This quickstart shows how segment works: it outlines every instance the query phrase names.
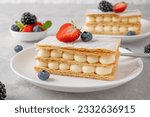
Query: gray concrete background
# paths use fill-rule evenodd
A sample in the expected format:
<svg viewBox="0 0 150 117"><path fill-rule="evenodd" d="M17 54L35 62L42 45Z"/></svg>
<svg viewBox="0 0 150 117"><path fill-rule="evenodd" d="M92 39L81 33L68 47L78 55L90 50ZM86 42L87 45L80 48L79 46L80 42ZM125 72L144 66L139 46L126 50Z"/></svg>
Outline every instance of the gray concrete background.
<svg viewBox="0 0 150 117"><path fill-rule="evenodd" d="M18 3L16 4L21 3L34 3L32 4L37 3L41 3L48 4L46 3L55 4L69 3L74 4L95 4L100 2L102 0L0 0L0 3L14 3L14 4ZM126 2L132 4L150 4L150 1L148 0L124 0ZM123 0L106 0L108 1L112 2L110 3L122 2Z"/></svg>

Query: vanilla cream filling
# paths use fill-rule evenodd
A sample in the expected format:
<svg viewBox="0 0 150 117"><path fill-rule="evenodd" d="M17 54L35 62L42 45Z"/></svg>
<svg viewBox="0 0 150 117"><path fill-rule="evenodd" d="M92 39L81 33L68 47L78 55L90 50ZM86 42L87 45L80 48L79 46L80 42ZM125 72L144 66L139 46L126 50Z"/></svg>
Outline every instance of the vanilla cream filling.
<svg viewBox="0 0 150 117"><path fill-rule="evenodd" d="M138 18L134 17L130 18L129 17L129 21L130 23L134 23L138 22Z"/></svg>
<svg viewBox="0 0 150 117"><path fill-rule="evenodd" d="M124 27L120 27L119 30L120 32L124 32L128 30L128 28Z"/></svg>
<svg viewBox="0 0 150 117"><path fill-rule="evenodd" d="M84 26L84 30L91 32L93 32L95 29L95 27L93 26Z"/></svg>
<svg viewBox="0 0 150 117"><path fill-rule="evenodd" d="M36 60L36 66L41 67L47 67L47 63L41 62L43 61Z"/></svg>
<svg viewBox="0 0 150 117"><path fill-rule="evenodd" d="M119 31L119 27L115 26L113 26L112 29L113 32L118 32Z"/></svg>
<svg viewBox="0 0 150 117"><path fill-rule="evenodd" d="M119 26L121 27L117 26L105 26L99 25L94 28L93 26L87 26L89 27L85 26L86 27L88 28L84 30L87 30L85 31L94 32L92 31L99 32L124 32L122 33L129 31L138 31L139 29L139 27L134 27L136 26L131 27L127 27Z"/></svg>
<svg viewBox="0 0 150 117"><path fill-rule="evenodd" d="M110 64L115 62L115 55L103 56L100 57L96 56L89 55L87 56L80 54L71 54L67 52L58 51L56 50L52 50L50 54L50 51L39 49L41 50L39 50L37 55L41 57L49 57L49 55L52 57L56 58L61 57L65 59L68 59L73 60L73 59L78 62L88 62L89 64L101 62L99 63L103 64ZM60 70L71 70L72 72L81 73L81 72L84 73L94 73L100 75L106 75L112 73L112 67L98 67L85 65L81 66L82 65L76 65L74 64L70 65L66 63L60 63L60 64L57 62L50 62L46 63L38 60L36 60L36 66L43 67L48 67L49 69Z"/></svg>
<svg viewBox="0 0 150 117"><path fill-rule="evenodd" d="M138 31L138 28L134 27L128 27L128 31Z"/></svg>
<svg viewBox="0 0 150 117"><path fill-rule="evenodd" d="M102 16L98 16L97 18L96 16L96 22L102 22L103 21L103 17Z"/></svg>
<svg viewBox="0 0 150 117"><path fill-rule="evenodd" d="M116 17L112 17L112 21L115 22L120 22L120 19Z"/></svg>
<svg viewBox="0 0 150 117"><path fill-rule="evenodd" d="M62 70L66 70L70 69L70 66L69 65L65 63L61 63L59 66L59 69Z"/></svg>
<svg viewBox="0 0 150 117"><path fill-rule="evenodd" d="M50 55L50 51L42 49L39 49L37 55L37 57L49 57Z"/></svg>
<svg viewBox="0 0 150 117"><path fill-rule="evenodd" d="M57 62L49 62L48 64L48 68L51 69L56 69L54 70L59 69L59 63Z"/></svg>
<svg viewBox="0 0 150 117"><path fill-rule="evenodd" d="M55 58L59 58L62 57L62 52L57 50L52 50L51 53L51 57Z"/></svg>
<svg viewBox="0 0 150 117"><path fill-rule="evenodd" d="M69 70L69 69L73 72L79 73L83 72L84 73L95 73L99 75L106 75L112 73L112 69L114 68L110 67L100 67L88 66L84 65L86 66L75 65L71 65L69 66L68 64L64 63L60 63L60 64L57 62L49 62L48 65L49 70L50 69L59 70L57 69L62 70ZM40 63L39 65L39 62L37 66L44 67L46 67L47 65L48 64L44 64L40 61ZM42 63L42 66L41 64Z"/></svg>
<svg viewBox="0 0 150 117"><path fill-rule="evenodd" d="M115 62L115 55L110 55L112 56L102 56L99 58L99 62L103 64L110 64Z"/></svg>
<svg viewBox="0 0 150 117"><path fill-rule="evenodd" d="M70 60L74 59L74 55L67 52L64 52L62 55L63 58L65 59L69 59Z"/></svg>
<svg viewBox="0 0 150 117"><path fill-rule="evenodd" d="M98 26L95 27L95 31L98 32L103 32L104 30L103 26L98 25Z"/></svg>
<svg viewBox="0 0 150 117"><path fill-rule="evenodd" d="M112 18L108 16L104 17L104 22L111 22Z"/></svg>
<svg viewBox="0 0 150 117"><path fill-rule="evenodd" d="M86 56L85 55L81 55L75 54L74 56L74 60L78 62L86 62L87 60Z"/></svg>
<svg viewBox="0 0 150 117"><path fill-rule="evenodd" d="M89 16L86 17L86 22L89 23L91 22L95 22L95 17Z"/></svg>
<svg viewBox="0 0 150 117"><path fill-rule="evenodd" d="M95 71L95 67L91 66L83 66L82 69L83 73L94 73Z"/></svg>
<svg viewBox="0 0 150 117"><path fill-rule="evenodd" d="M132 26L134 27L130 27L129 26L128 31L138 31L139 29L139 27L138 27Z"/></svg>
<svg viewBox="0 0 150 117"><path fill-rule="evenodd" d="M104 29L105 32L111 32L112 28L111 26L105 26Z"/></svg>
<svg viewBox="0 0 150 117"><path fill-rule="evenodd" d="M99 57L95 56L87 56L87 62L90 63L97 63L99 61Z"/></svg>
<svg viewBox="0 0 150 117"><path fill-rule="evenodd" d="M96 67L96 71L95 69L96 74L101 75L105 75L113 73L112 72L112 67Z"/></svg>
<svg viewBox="0 0 150 117"><path fill-rule="evenodd" d="M121 22L126 23L124 22L128 22L128 18L123 18L122 17Z"/></svg>
<svg viewBox="0 0 150 117"><path fill-rule="evenodd" d="M79 73L82 72L82 67L79 65L71 65L70 68L71 71Z"/></svg>

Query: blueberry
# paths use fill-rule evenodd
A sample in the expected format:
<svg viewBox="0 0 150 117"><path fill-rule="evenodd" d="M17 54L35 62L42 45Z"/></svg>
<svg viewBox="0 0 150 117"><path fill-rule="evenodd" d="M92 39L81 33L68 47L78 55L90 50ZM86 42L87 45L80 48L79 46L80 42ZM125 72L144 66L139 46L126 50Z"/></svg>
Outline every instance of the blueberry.
<svg viewBox="0 0 150 117"><path fill-rule="evenodd" d="M38 26L34 26L33 31L36 32L41 32L41 28Z"/></svg>
<svg viewBox="0 0 150 117"><path fill-rule="evenodd" d="M127 36L131 36L136 35L136 32L134 31L129 31L127 34Z"/></svg>
<svg viewBox="0 0 150 117"><path fill-rule="evenodd" d="M144 53L150 53L150 44L149 44L145 46L144 49Z"/></svg>
<svg viewBox="0 0 150 117"><path fill-rule="evenodd" d="M21 45L17 45L16 47L15 45L15 49L14 47L15 52L19 52L24 49L23 48Z"/></svg>
<svg viewBox="0 0 150 117"><path fill-rule="evenodd" d="M19 28L17 25L12 25L11 28L11 30L18 32L19 32L20 29Z"/></svg>
<svg viewBox="0 0 150 117"><path fill-rule="evenodd" d="M49 77L49 73L46 71L44 70L38 73L38 78L42 80L47 80Z"/></svg>
<svg viewBox="0 0 150 117"><path fill-rule="evenodd" d="M85 42L87 42L91 40L92 40L93 36L92 37L92 33L84 31L81 35L81 40Z"/></svg>

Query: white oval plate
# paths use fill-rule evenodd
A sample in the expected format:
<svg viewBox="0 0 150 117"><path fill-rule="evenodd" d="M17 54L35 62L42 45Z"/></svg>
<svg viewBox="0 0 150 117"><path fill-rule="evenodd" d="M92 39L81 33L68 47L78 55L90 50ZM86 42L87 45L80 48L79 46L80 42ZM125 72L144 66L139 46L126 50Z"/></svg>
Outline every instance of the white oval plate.
<svg viewBox="0 0 150 117"><path fill-rule="evenodd" d="M116 79L113 81L106 81L89 79L81 78L75 78L66 76L54 75L51 74L49 80L45 81L41 81L37 76L37 74L33 69L35 61L36 50L32 47L24 50L20 52L13 57L10 62L11 69L18 75L22 78L38 86L48 89L57 91L68 92L87 92L98 91L108 89L115 87L116 87L130 81L131 80L137 77L142 71L143 67L143 63L141 59L139 58L124 57L120 57L118 72L117 71ZM120 51L123 52L130 52L126 50L121 48L120 47Z"/></svg>
<svg viewBox="0 0 150 117"><path fill-rule="evenodd" d="M150 35L150 27L149 29L150 25L150 21L143 19L141 19L142 29L142 33L139 35L131 36L127 36L113 35L92 35L96 38L109 38L107 39L112 38L121 38L123 43L133 42L134 41L146 38L147 37ZM78 28L82 28L82 30L85 22L85 19L76 19L74 20L73 20L75 24ZM84 31L83 29L82 31Z"/></svg>

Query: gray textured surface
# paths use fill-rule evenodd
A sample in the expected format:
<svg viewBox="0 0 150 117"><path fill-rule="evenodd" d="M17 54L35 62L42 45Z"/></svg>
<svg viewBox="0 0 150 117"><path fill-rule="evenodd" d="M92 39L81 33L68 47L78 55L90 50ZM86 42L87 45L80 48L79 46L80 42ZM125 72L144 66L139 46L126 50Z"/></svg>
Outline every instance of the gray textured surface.
<svg viewBox="0 0 150 117"><path fill-rule="evenodd" d="M95 4L100 2L100 0L0 0L0 3L16 3L14 4L18 3L16 4L21 3L34 3L32 4L37 3L41 3L48 4L46 3L55 4L61 4L65 3L78 4ZM150 2L149 0L125 0L125 2L135 4L149 4ZM122 0L109 0L111 3L122 2Z"/></svg>
<svg viewBox="0 0 150 117"><path fill-rule="evenodd" d="M33 46L33 43L24 43L16 40L12 38L8 30L10 26L14 21L18 19L22 12L26 11L30 11L34 12L38 16L40 20L49 19L53 20L54 24L53 26L54 27L49 30L49 34L54 34L54 32L59 26L61 24L64 22L69 21L72 19L77 18L82 18L84 13L87 8L93 8L97 5L68 5L42 5L37 4L33 5L27 5L29 4L21 5L14 5L9 4L5 5L0 5L0 13L1 11L0 18L0 72L0 80L4 83L6 84L7 90L7 95L8 95L7 99L50 99L48 100L55 99L94 99L92 100L99 99L150 99L150 69L149 71L150 65L150 58L144 59L143 58L144 65L144 69L142 73L134 80L128 83L116 88L104 91L88 93L79 94L65 93L58 92L47 90L44 89L31 84L29 82L25 81L20 78L15 74L12 72L9 66L9 62L11 58L15 53L13 49L15 45L20 44L24 46L24 48L28 47ZM143 52L143 48L146 44L150 43L150 36L149 38L139 41L128 44L123 44L122 47L128 47L132 49L133 51L138 52ZM132 9L137 9L137 8L143 11L143 17L150 20L149 12L150 8L149 6L132 6Z"/></svg>

